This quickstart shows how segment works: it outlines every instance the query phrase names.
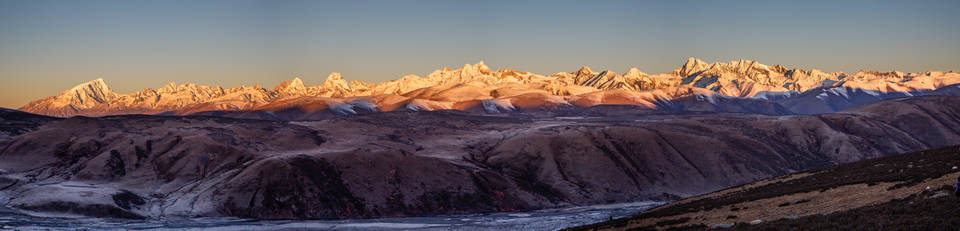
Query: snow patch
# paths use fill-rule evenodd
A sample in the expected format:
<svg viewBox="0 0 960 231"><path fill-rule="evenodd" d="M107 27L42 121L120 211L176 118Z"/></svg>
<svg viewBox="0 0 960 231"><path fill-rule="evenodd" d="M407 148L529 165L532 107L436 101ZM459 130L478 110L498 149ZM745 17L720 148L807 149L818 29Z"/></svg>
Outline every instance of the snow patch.
<svg viewBox="0 0 960 231"><path fill-rule="evenodd" d="M483 100L482 103L483 109L484 107L484 112L488 114L495 114L511 112L516 110L516 108L507 101L506 105L500 103L500 102L493 100Z"/></svg>
<svg viewBox="0 0 960 231"><path fill-rule="evenodd" d="M861 89L861 91L865 93L876 97L880 97L881 93L882 92L871 90L865 90Z"/></svg>
<svg viewBox="0 0 960 231"><path fill-rule="evenodd" d="M718 95L709 96L705 95L697 94L695 97L697 101L707 101L711 104L713 105L717 105L715 97L720 96Z"/></svg>
<svg viewBox="0 0 960 231"><path fill-rule="evenodd" d="M337 104L332 106L330 109L333 111L343 115L353 115L358 113L353 109L354 105L350 104L342 103L341 104Z"/></svg>
<svg viewBox="0 0 960 231"><path fill-rule="evenodd" d="M407 104L406 103L405 108L412 111L424 111L423 109L415 105L411 104Z"/></svg>
<svg viewBox="0 0 960 231"><path fill-rule="evenodd" d="M356 108L358 108L370 111L377 111L376 105L372 103L364 101L352 101L354 102L350 102L349 104Z"/></svg>
<svg viewBox="0 0 960 231"><path fill-rule="evenodd" d="M791 90L791 91L782 92L766 91L757 92L754 96L750 97L751 98L760 99L764 99L773 101L777 100L784 99L799 95L800 93L801 92Z"/></svg>

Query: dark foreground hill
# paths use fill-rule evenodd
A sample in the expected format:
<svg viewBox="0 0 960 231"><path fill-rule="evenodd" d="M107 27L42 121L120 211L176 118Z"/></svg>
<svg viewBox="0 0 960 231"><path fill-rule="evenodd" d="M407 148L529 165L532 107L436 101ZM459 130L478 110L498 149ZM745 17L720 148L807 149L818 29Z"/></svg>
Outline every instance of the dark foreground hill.
<svg viewBox="0 0 960 231"><path fill-rule="evenodd" d="M955 183L960 173L960 145L903 154L843 164L771 178L668 204L625 218L574 228L567 230L702 230L724 227L728 230L960 230L960 198L954 196Z"/></svg>
<svg viewBox="0 0 960 231"><path fill-rule="evenodd" d="M660 111L631 106L600 106L567 110L480 116L455 111L393 112L346 116L311 122L286 122L199 116L171 117L132 115L95 118L79 117L56 119L3 112L0 127L21 126L25 129L3 129L0 139L0 196L4 205L20 212L50 216L82 216L140 218L183 217L236 217L266 219L332 219L476 213L529 210L569 206L652 200L677 200L757 180L820 167L926 149L960 144L960 97L926 96L878 101L833 114L777 116L744 113Z"/></svg>

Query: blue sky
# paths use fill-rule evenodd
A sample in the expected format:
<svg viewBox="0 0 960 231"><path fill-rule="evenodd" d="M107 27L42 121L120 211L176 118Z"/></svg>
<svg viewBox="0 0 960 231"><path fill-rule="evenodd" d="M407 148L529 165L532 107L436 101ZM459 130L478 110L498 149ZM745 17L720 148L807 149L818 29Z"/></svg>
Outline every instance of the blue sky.
<svg viewBox="0 0 960 231"><path fill-rule="evenodd" d="M756 60L768 65L779 64L787 67L852 73L862 69L883 71L896 70L909 72L960 70L960 1L512 1L27 1L5 0L0 1L0 107L15 108L96 78L103 78L113 90L125 95L147 87L158 88L171 81L228 87L257 84L268 87L299 76L307 85L318 85L332 72L341 72L345 79L378 82L413 74L423 76L443 67L455 68L483 61L494 70L506 68L543 74L574 71L583 66L622 73L634 66L649 74L666 73L682 65L691 56L710 62L727 62L741 59Z"/></svg>

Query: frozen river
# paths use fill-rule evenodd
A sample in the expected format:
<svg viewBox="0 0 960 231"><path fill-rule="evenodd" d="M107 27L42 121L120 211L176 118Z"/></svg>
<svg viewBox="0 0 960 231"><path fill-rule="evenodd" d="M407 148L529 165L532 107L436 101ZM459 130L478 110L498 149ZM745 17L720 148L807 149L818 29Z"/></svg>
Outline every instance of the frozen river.
<svg viewBox="0 0 960 231"><path fill-rule="evenodd" d="M248 220L219 218L215 219L157 220L128 220L73 218L45 218L20 215L9 210L0 212L0 229L39 230L554 230L628 216L662 204L664 202L638 202L632 203L603 205L544 210L526 212L428 217L416 217L340 220Z"/></svg>

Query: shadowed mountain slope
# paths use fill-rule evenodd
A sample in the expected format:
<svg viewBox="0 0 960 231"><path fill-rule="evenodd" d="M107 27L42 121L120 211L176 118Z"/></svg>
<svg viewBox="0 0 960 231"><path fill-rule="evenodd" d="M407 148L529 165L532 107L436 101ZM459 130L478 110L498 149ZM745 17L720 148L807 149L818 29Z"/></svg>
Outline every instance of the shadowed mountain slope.
<svg viewBox="0 0 960 231"><path fill-rule="evenodd" d="M729 227L721 230L951 230L960 228L960 221L956 220L960 210L953 209L960 205L960 199L954 196L954 184L960 171L956 166L960 165L960 146L945 147L831 166L767 179L671 203L625 218L568 229L573 230L708 230L712 227Z"/></svg>
<svg viewBox="0 0 960 231"><path fill-rule="evenodd" d="M455 110L386 112L337 117L313 122L285 122L200 116L169 117L136 115L58 119L4 112L3 126L34 123L21 132L11 132L0 140L0 192L11 198L5 205L23 212L133 218L230 216L266 219L330 219L475 213L501 211L518 211L569 206L649 200L672 200L693 196L752 181L808 169L960 143L960 97L926 96L878 101L833 114L774 116L745 113L666 111L626 105L603 105L482 116Z"/></svg>

